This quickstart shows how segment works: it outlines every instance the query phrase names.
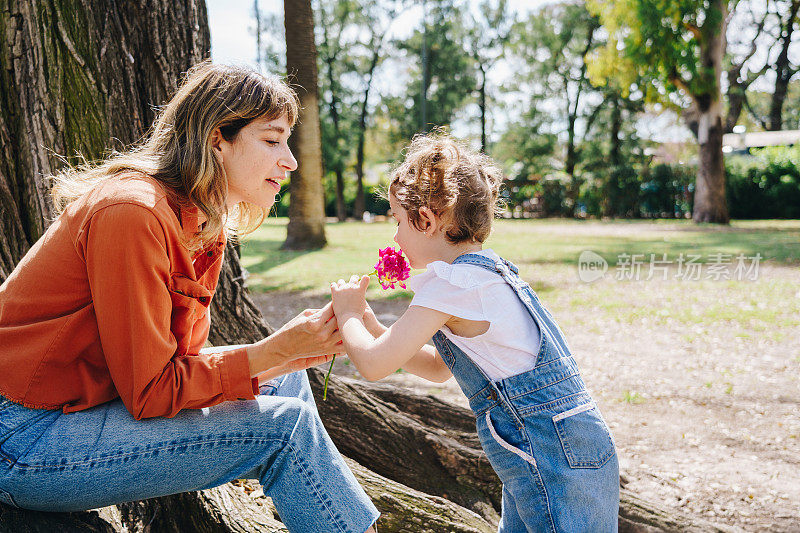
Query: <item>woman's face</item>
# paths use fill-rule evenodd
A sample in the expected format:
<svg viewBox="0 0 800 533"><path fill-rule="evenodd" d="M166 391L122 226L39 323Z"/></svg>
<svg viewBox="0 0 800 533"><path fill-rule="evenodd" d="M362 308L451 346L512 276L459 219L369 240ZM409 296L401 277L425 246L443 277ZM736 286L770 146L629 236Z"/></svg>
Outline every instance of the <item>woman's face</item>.
<svg viewBox="0 0 800 533"><path fill-rule="evenodd" d="M241 202L246 202L268 209L274 204L276 195L280 190L280 183L285 179L287 171L294 171L298 165L288 146L288 139L291 133L288 119L285 115L272 121L264 118L254 120L242 128L232 142L225 140L217 130L212 137L212 145L221 159L227 178L228 188L226 204L230 208Z"/></svg>

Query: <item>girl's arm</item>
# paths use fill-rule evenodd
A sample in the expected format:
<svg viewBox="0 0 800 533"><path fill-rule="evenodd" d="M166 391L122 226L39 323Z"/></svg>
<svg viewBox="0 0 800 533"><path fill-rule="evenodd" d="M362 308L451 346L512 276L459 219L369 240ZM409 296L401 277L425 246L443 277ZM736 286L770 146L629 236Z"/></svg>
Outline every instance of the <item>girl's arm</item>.
<svg viewBox="0 0 800 533"><path fill-rule="evenodd" d="M422 307L411 306L398 321L389 328L385 328L370 316L364 297L370 279L365 275L359 282L354 276L349 284L341 280L331 286L333 305L345 349L361 374L369 380L379 380L403 366L411 372L433 381L444 381L450 376L449 370L433 349L424 345L433 335L450 318L448 314ZM366 315L368 324L363 321Z"/></svg>
<svg viewBox="0 0 800 533"><path fill-rule="evenodd" d="M452 373L434 347L426 344L408 361L404 364L402 368L411 373L424 378L430 381L441 383L452 377Z"/></svg>
<svg viewBox="0 0 800 533"><path fill-rule="evenodd" d="M433 382L443 382L452 377L452 373L447 366L434 347L429 345L425 344L415 355L401 367L406 371ZM366 311L363 316L363 323L370 334L375 338L380 337L388 328L378 321L368 303L366 306Z"/></svg>
<svg viewBox="0 0 800 533"><path fill-rule="evenodd" d="M354 312L346 312L341 316L337 316L345 350L361 374L370 381L382 379L402 367L412 373L433 381L443 381L450 377L449 370L433 348L424 344L449 320L450 315L426 307L412 306L396 322L377 338L373 337L366 328L361 314Z"/></svg>

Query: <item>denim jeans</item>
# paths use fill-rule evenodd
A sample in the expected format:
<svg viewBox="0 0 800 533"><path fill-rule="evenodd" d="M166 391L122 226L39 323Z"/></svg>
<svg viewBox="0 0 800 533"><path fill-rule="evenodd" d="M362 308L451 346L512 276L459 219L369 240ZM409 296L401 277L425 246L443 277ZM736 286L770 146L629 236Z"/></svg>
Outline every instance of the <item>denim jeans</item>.
<svg viewBox="0 0 800 533"><path fill-rule="evenodd" d="M520 279L513 264L504 261L497 264L485 256L466 253L453 262L473 264L498 273L514 290L538 327L541 338L534 369L494 382L460 349L439 330L433 338L435 346L469 400L470 406L476 416L477 432L486 455L503 484L500 533L566 532L608 533L617 531L619 496L619 479L618 462L612 437L599 409L587 391L561 331L528 284Z"/></svg>
<svg viewBox="0 0 800 533"><path fill-rule="evenodd" d="M215 487L238 478L258 478L266 494L272 497L281 519L291 532L344 532L363 533L380 515L352 474L324 428L311 393L306 372L290 374L261 387L261 393L252 401L227 402L208 408L182 411L172 418L134 419L119 399L82 411L66 414L59 410L30 409L0 397L0 500L11 505L41 511L72 511L96 508L123 502Z"/></svg>

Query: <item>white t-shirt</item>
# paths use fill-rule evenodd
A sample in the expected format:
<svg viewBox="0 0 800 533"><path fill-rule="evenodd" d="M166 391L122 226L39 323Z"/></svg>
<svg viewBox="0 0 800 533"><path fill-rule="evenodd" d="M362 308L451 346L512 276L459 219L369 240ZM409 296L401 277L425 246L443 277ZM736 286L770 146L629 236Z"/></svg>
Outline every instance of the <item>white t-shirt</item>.
<svg viewBox="0 0 800 533"><path fill-rule="evenodd" d="M498 273L489 271L482 267L466 264L450 264L443 261L436 261L427 265L427 271L409 278L406 286L415 293L410 304L437 310L466 320L487 321L491 324L484 334L469 338L456 335L445 326L441 329L446 337L468 356L494 381L524 372L534 367L540 340L539 329L515 292ZM501 259L490 248L475 253L485 256L495 261Z"/></svg>

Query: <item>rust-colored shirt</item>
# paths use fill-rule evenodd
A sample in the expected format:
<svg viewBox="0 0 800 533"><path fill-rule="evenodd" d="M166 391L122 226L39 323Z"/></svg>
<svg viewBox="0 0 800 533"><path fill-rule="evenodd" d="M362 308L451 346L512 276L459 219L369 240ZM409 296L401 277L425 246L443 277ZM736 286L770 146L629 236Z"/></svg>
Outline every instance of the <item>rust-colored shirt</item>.
<svg viewBox="0 0 800 533"><path fill-rule="evenodd" d="M224 234L195 253L187 250L181 237L194 235L199 223L198 209L173 210L160 183L146 176L128 175L110 178L71 204L38 240L0 288L0 395L32 408L62 408L64 412L79 411L120 397L134 417L174 416L180 409L206 407L228 400L253 399L259 385L250 376L245 348L214 354L199 353L208 336L210 322L208 308L218 281L225 244Z"/></svg>

